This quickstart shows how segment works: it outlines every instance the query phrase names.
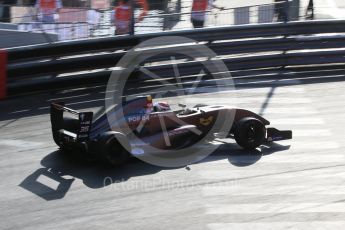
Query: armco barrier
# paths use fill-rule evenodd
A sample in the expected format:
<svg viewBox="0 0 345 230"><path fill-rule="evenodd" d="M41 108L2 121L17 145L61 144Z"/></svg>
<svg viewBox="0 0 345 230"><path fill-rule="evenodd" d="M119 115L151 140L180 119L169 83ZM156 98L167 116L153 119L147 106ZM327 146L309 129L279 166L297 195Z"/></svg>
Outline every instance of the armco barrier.
<svg viewBox="0 0 345 230"><path fill-rule="evenodd" d="M7 83L9 95L40 90L68 88L93 84L105 84L110 75L108 68L113 68L126 52L129 49L143 41L151 38L165 36L185 36L204 43L216 53L224 62L230 71L242 71L250 69L290 67L302 65L306 68L324 64L333 65L337 68L345 62L345 51L341 48L345 48L345 21L339 20L280 23L212 28L180 31L162 33L99 39L69 42L16 48L8 50ZM200 62L191 60L177 64L183 78L187 79L200 72ZM192 44L183 44L178 48L171 49L161 48L162 44L156 45L160 48L151 47L147 52L162 51L168 51L163 55L150 59L147 63L171 60L171 51L183 48ZM170 78L174 73L170 64L151 65L147 68L163 78ZM128 81L133 82L148 80L140 71L135 70ZM46 76L64 74L56 78ZM176 56L176 59L185 58ZM84 73L75 73L83 70Z"/></svg>
<svg viewBox="0 0 345 230"><path fill-rule="evenodd" d="M3 99L5 99L7 95L7 52L4 50L0 50L0 100Z"/></svg>
<svg viewBox="0 0 345 230"><path fill-rule="evenodd" d="M327 37L305 38L281 38L265 39L253 41L245 41L214 43L208 44L208 47L212 49L217 55L239 54L248 53L294 50L319 49L336 49L345 47L345 36ZM9 64L8 69L8 77L12 79L37 75L61 74L67 71L72 72L83 71L92 69L113 67L123 56L126 52L121 52L119 53L112 53L90 56L64 59L33 63L13 64ZM155 62L169 60L171 55L169 53L155 58L151 58L150 61ZM182 45L179 49L183 49ZM321 51L319 55L323 54ZM188 45L189 48L192 45Z"/></svg>
<svg viewBox="0 0 345 230"><path fill-rule="evenodd" d="M174 31L130 36L123 36L107 38L82 40L81 41L61 42L50 44L35 45L26 47L13 48L8 50L9 54L9 62L16 62L23 59L34 59L58 56L65 56L77 54L116 50L127 49L139 44L141 42L153 38L163 36L181 36L190 38L199 41L213 41L231 39L254 38L263 37L286 36L323 33L345 33L345 20L325 20L323 21L289 22L290 23L272 23L252 25L225 26L221 27Z"/></svg>

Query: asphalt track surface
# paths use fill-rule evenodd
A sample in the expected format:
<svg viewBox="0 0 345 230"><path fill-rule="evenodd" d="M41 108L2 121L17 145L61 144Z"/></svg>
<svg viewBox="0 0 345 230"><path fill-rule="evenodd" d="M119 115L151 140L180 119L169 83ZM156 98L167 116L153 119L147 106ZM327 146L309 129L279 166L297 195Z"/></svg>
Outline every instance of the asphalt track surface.
<svg viewBox="0 0 345 230"><path fill-rule="evenodd" d="M192 97L167 98L175 107L180 100L191 105L199 103L232 105L248 109L261 114L277 128L293 130L294 139L262 147L256 151L243 151L231 140L215 143L221 147L209 157L187 168L167 169L135 161L121 168L106 168L100 165L83 164L60 154L51 137L49 115L49 103L56 99L66 101L70 107L87 111L100 111L104 105L104 86L24 96L0 102L0 229L194 229L231 230L242 229L299 229L342 229L345 224L345 155L344 151L345 71L331 71L321 74L317 72L301 73L286 73L276 77L236 79L236 91L223 91L216 93L206 93L208 88L197 90L203 93ZM339 7L344 7L342 1L328 1L322 2L328 6L333 2ZM343 15L339 10L334 16Z"/></svg>
<svg viewBox="0 0 345 230"><path fill-rule="evenodd" d="M231 140L226 140L213 155L202 161L185 168L169 169L152 166L135 160L124 167L111 169L98 165L82 164L60 154L51 137L48 106L51 101L57 99L65 100L71 108L96 111L104 105L104 87L95 87L76 90L19 97L0 102L0 195L1 209L0 213L1 229L171 229L341 229L345 223L345 179L344 128L345 73L328 72L328 77L316 77L318 73L308 74L304 73L285 75L281 80L268 80L269 77L253 80L244 79L236 81L236 93L223 91L217 93L199 94L185 102L190 103L227 104L250 109L261 114L272 122L273 126L284 129L293 129L294 139L270 145L251 152L242 150ZM179 100L170 98L175 106Z"/></svg>

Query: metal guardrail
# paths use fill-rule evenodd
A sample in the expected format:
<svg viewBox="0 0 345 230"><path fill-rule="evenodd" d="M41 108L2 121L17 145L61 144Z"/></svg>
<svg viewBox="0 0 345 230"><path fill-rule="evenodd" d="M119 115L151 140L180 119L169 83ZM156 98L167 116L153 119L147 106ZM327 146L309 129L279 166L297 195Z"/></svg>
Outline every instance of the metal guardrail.
<svg viewBox="0 0 345 230"><path fill-rule="evenodd" d="M339 33L345 33L345 21L339 20L328 20L326 21L319 21L280 23L225 27L168 32L162 33L98 39L92 40L76 41L65 43L57 43L50 45L38 45L7 50L8 59L7 72L8 94L15 94L45 89L54 89L93 84L106 83L110 75L108 68L114 67L117 63L129 49L143 41L156 37L165 36L184 36L200 42L204 42L220 56L230 71L239 70L283 67L288 66L306 66L324 64L340 64L345 63L345 51L339 48L345 48L345 36L340 36ZM198 74L202 63L192 60L187 62L177 64L183 76ZM170 77L174 74L170 64L165 65L153 66L146 67L163 78ZM148 78L136 69L131 76L130 81L144 81ZM98 69L104 69L95 73L77 74L54 78L47 75L68 74L79 71L90 71ZM170 52L166 54L149 60L151 62L170 60ZM329 35L329 33L337 33L338 35ZM180 50L185 47L181 43ZM300 52L304 50L310 50L307 52ZM253 40L245 40L249 38Z"/></svg>
<svg viewBox="0 0 345 230"><path fill-rule="evenodd" d="M311 50L316 48L321 49L332 49L345 47L345 36L343 37L319 37L311 39L307 37L301 38L277 38L257 40L231 42L213 43L207 45L218 55L229 55L260 52L285 51L295 51L309 49ZM126 52L121 52L119 53L112 53L74 58L48 61L44 62L17 64L10 64L7 69L8 77L12 79L27 76L38 75L61 74L66 73L66 69L70 72L84 71L91 69L110 68L122 58ZM171 55L167 54L156 57L149 60L155 62L169 60ZM179 49L183 49L191 46L192 45L178 47ZM325 52L318 51L317 55L324 55ZM174 55L178 58L180 55ZM75 62L77 58L79 62ZM232 69L235 67L232 64Z"/></svg>
<svg viewBox="0 0 345 230"><path fill-rule="evenodd" d="M109 38L91 39L81 41L61 42L50 44L36 45L32 46L9 49L8 52L10 62L17 61L21 59L35 59L56 56L67 56L76 54L89 53L93 51L113 51L130 48L137 45L143 41L160 36L181 36L190 38L199 41L213 41L231 39L254 38L261 37L287 36L308 34L331 33L341 33L345 32L345 20L326 20L324 21L290 22L288 23L271 23L255 25L249 25L229 26L210 28L187 30L174 31L168 32L148 34L129 36L122 36Z"/></svg>

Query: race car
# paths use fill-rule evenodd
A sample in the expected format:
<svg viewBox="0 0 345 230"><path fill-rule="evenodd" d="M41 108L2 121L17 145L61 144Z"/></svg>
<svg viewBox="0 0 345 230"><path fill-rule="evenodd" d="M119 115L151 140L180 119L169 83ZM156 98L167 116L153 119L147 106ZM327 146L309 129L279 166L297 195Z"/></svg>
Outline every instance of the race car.
<svg viewBox="0 0 345 230"><path fill-rule="evenodd" d="M97 159L112 165L123 165L133 156L132 151L138 144L138 140L146 145L159 150L176 150L186 148L205 140L211 140L217 138L234 138L239 146L245 149L255 149L265 143L269 142L292 139L292 130L281 131L275 128L267 127L271 123L259 115L250 111L226 106L198 104L192 108L188 108L184 105L179 104L181 109L173 111L167 102L153 102L152 96L144 96L125 101L96 118L92 112L80 112L66 107L63 102L55 102L51 104L51 120L53 139L63 152L71 153L79 152L88 159ZM77 117L66 116L66 112Z"/></svg>

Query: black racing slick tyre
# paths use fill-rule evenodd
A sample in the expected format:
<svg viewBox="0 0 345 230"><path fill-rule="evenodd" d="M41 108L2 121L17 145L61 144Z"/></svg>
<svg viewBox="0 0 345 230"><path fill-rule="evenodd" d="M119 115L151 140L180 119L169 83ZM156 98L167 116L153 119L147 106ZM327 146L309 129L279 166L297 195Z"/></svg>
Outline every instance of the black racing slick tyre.
<svg viewBox="0 0 345 230"><path fill-rule="evenodd" d="M129 144L127 139L126 136L120 133L114 132L107 132L101 136L99 143L100 149L100 161L105 164L111 166L119 166L123 165L128 162L131 156L131 155L128 150L130 149Z"/></svg>
<svg viewBox="0 0 345 230"><path fill-rule="evenodd" d="M264 124L259 120L255 118L249 117L245 118L244 118L237 122L234 134L235 139L238 145L245 149L250 150L256 149L258 147L263 144L266 138L266 128Z"/></svg>

